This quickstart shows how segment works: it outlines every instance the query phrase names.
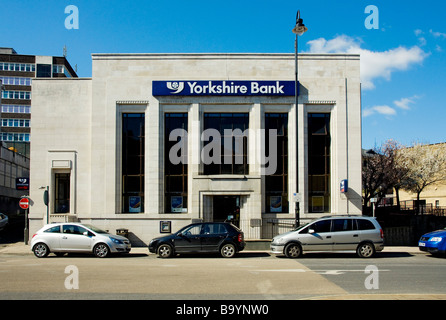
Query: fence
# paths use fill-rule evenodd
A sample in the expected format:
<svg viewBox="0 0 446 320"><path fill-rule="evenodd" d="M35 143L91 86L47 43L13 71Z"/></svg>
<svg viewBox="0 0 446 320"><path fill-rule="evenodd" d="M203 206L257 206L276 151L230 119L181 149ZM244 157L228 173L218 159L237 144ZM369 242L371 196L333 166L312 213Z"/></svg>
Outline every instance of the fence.
<svg viewBox="0 0 446 320"><path fill-rule="evenodd" d="M420 203L418 207L418 212L415 212L417 208L416 202L415 200L411 200L409 201L401 201L400 204L401 211L412 211L412 213L419 214L429 214L437 216L446 216L446 207L435 206L431 203L427 204Z"/></svg>
<svg viewBox="0 0 446 320"><path fill-rule="evenodd" d="M275 236L292 230L295 228L295 224L294 219L250 219L246 220L240 220L239 223L240 228L243 230L246 239L271 239Z"/></svg>

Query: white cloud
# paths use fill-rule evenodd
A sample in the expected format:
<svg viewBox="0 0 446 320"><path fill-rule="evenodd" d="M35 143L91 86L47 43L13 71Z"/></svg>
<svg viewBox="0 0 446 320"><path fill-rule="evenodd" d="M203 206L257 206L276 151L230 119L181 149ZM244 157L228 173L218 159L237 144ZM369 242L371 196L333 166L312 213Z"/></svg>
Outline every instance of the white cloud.
<svg viewBox="0 0 446 320"><path fill-rule="evenodd" d="M379 106L375 106L368 108L364 109L362 114L364 118L375 114L385 115L384 116L389 119L397 114L397 109L394 108L387 105L377 105ZM401 98L400 100L396 100L393 102L396 107L403 110L410 110L410 105L416 103L416 100L420 98L420 96L416 95L413 96L408 98Z"/></svg>
<svg viewBox="0 0 446 320"><path fill-rule="evenodd" d="M409 104L414 104L416 99L417 99L420 97L415 95L416 96L414 96L407 98L403 98L399 100L394 101L394 104L401 109L405 110L409 110L410 108Z"/></svg>
<svg viewBox="0 0 446 320"><path fill-rule="evenodd" d="M373 51L362 49L360 40L344 35L340 35L333 39L329 40L321 38L307 42L310 47L310 53L348 53L361 55L361 80L363 89L372 89L375 87L374 82L376 79L383 78L389 81L392 73L396 71L403 71L407 70L414 64L420 63L429 55L417 46L410 48L401 46L397 48L385 51Z"/></svg>
<svg viewBox="0 0 446 320"><path fill-rule="evenodd" d="M372 115L376 113L387 116L393 116L397 113L395 109L386 105L381 105L383 106L376 106L369 108L363 110L363 117L367 117Z"/></svg>
<svg viewBox="0 0 446 320"><path fill-rule="evenodd" d="M417 37L425 33L420 29L416 29L414 32Z"/></svg>
<svg viewBox="0 0 446 320"><path fill-rule="evenodd" d="M441 38L446 39L446 33L438 32L436 32L431 29L429 31L431 35L432 35L436 38Z"/></svg>

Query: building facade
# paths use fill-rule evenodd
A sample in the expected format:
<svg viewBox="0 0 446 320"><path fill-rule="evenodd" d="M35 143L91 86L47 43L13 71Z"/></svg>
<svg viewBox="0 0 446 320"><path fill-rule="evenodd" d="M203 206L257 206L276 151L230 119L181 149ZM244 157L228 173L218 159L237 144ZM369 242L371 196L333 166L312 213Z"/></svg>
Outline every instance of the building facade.
<svg viewBox="0 0 446 320"><path fill-rule="evenodd" d="M337 54L303 54L299 56L299 85L298 108L295 103L294 54L93 54L92 78L50 79L35 79L32 84L34 105L31 153L31 186L30 233L49 221L72 220L90 223L107 230L127 228L133 244L146 244L161 233L175 230L194 221L220 221L231 219L242 228L247 239L268 238L265 228L272 219L295 222L298 202L300 219L305 220L329 214L361 214L361 115L359 55ZM48 187L50 196L48 210L42 199L43 190Z"/></svg>
<svg viewBox="0 0 446 320"><path fill-rule="evenodd" d="M30 152L29 148L30 138L32 99L32 93L31 91L33 78L56 78L77 77L76 73L72 68L65 57L60 57L18 54L13 48L0 48L0 79L3 84L3 89L1 92L1 126L0 139L6 147L14 149L29 158Z"/></svg>

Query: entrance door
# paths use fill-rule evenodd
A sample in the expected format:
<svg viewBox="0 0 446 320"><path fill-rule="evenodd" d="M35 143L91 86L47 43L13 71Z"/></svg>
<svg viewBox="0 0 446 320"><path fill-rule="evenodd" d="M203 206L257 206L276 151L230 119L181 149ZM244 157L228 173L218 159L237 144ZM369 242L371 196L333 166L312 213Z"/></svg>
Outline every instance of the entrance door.
<svg viewBox="0 0 446 320"><path fill-rule="evenodd" d="M240 214L240 196L227 195L223 196L213 196L213 222L220 222L229 221L228 216L232 216L231 222L235 225L239 226Z"/></svg>

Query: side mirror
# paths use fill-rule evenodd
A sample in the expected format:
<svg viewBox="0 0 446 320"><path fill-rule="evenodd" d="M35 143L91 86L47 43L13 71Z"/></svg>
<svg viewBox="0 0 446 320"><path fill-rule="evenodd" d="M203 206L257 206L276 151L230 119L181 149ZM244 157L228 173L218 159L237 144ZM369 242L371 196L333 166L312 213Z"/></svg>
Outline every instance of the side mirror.
<svg viewBox="0 0 446 320"><path fill-rule="evenodd" d="M315 233L315 230L313 229L309 229L308 233L309 232L311 234Z"/></svg>

